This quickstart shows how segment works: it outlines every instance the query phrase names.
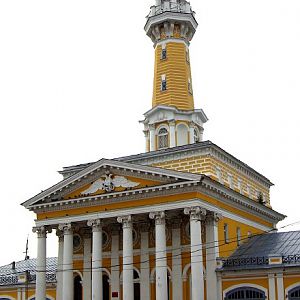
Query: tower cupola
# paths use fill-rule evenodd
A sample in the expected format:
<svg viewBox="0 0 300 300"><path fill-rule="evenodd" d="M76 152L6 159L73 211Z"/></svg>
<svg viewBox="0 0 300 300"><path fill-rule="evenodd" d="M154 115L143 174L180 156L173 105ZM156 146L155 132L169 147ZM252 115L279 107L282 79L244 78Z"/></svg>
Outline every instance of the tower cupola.
<svg viewBox="0 0 300 300"><path fill-rule="evenodd" d="M182 0L156 0L156 4L151 7L145 27L146 34L150 37L153 43L155 51L154 81L153 86L152 109L144 114L145 118L142 122L145 127L144 131L146 139L146 151L151 151L188 144L201 141L203 133L203 124L208 120L202 109L194 109L194 103L189 46L198 26L194 13L189 2Z"/></svg>

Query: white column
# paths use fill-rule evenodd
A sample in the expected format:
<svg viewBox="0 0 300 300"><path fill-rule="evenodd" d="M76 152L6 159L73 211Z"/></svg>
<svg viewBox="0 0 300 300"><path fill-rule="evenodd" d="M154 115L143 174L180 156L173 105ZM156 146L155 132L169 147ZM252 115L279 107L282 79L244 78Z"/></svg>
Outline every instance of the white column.
<svg viewBox="0 0 300 300"><path fill-rule="evenodd" d="M87 225L92 227L92 300L102 300L103 298L103 293L102 270L102 226L101 221L100 219L97 219L93 220L88 220Z"/></svg>
<svg viewBox="0 0 300 300"><path fill-rule="evenodd" d="M155 143L156 145L155 136L155 126L153 125L149 125L150 137L150 151L154 151L156 150Z"/></svg>
<svg viewBox="0 0 300 300"><path fill-rule="evenodd" d="M92 268L91 261L91 242L92 242L90 230L86 230L84 233L84 248L83 269L83 285L82 283L83 289L83 299L86 300L91 300L91 284L92 280L91 273L91 266Z"/></svg>
<svg viewBox="0 0 300 300"><path fill-rule="evenodd" d="M149 150L149 131L147 130L142 131L144 132L145 140L145 152L148 152Z"/></svg>
<svg viewBox="0 0 300 300"><path fill-rule="evenodd" d="M118 217L117 222L122 223L123 229L123 300L132 300L134 299L134 295L133 272L133 244L132 229L132 225L131 216L121 216L123 217Z"/></svg>
<svg viewBox="0 0 300 300"><path fill-rule="evenodd" d="M284 285L283 280L283 275L282 273L278 273L276 277L277 281L277 299L285 299Z"/></svg>
<svg viewBox="0 0 300 300"><path fill-rule="evenodd" d="M149 252L149 241L148 243L149 237L149 224L142 224L141 226L140 224L141 236L141 253L140 257L141 265L140 263L141 274L140 283L141 295L141 299L146 300L150 300L150 273Z"/></svg>
<svg viewBox="0 0 300 300"><path fill-rule="evenodd" d="M156 274L156 300L168 300L167 279L167 262L166 241L165 212L151 212L149 215L150 219L155 219L155 240Z"/></svg>
<svg viewBox="0 0 300 300"><path fill-rule="evenodd" d="M268 274L268 284L269 298L267 299L272 300L276 300L276 292L275 279L274 274Z"/></svg>
<svg viewBox="0 0 300 300"><path fill-rule="evenodd" d="M190 215L190 225L191 247L191 265L192 287L192 300L204 300L204 287L203 264L202 246L201 231L201 221L204 217L206 213L206 210L199 207L194 207L190 208L185 208L184 211L185 214Z"/></svg>
<svg viewBox="0 0 300 300"><path fill-rule="evenodd" d="M112 296L114 294L115 296L111 298L113 299L111 300L119 300L120 298L120 282L119 277L120 279L119 254L119 239L120 231L119 224L116 224L112 226L111 231L112 236L111 247L111 292Z"/></svg>
<svg viewBox="0 0 300 300"><path fill-rule="evenodd" d="M17 293L17 300L22 300L22 297L21 299L22 295L22 289L20 288L18 288Z"/></svg>
<svg viewBox="0 0 300 300"><path fill-rule="evenodd" d="M191 144L195 143L194 134L194 127L193 123L190 123L189 128L189 143Z"/></svg>
<svg viewBox="0 0 300 300"><path fill-rule="evenodd" d="M221 274L217 274L217 296L216 300L222 300L223 298L222 280L222 276Z"/></svg>
<svg viewBox="0 0 300 300"><path fill-rule="evenodd" d="M200 128L200 135L199 139L200 137L200 142L203 141L203 137L204 129L202 128Z"/></svg>
<svg viewBox="0 0 300 300"><path fill-rule="evenodd" d="M170 138L170 147L175 147L176 145L175 129L175 121L171 121L169 122Z"/></svg>
<svg viewBox="0 0 300 300"><path fill-rule="evenodd" d="M182 274L181 241L181 220L179 219L175 219L172 223L172 288L173 300L182 300L183 298L183 291Z"/></svg>
<svg viewBox="0 0 300 300"><path fill-rule="evenodd" d="M63 262L63 300L73 300L74 296L74 291L73 270L73 231L72 227L70 223L66 223L68 224L61 224L59 225L59 229L63 231L64 237L64 241Z"/></svg>
<svg viewBox="0 0 300 300"><path fill-rule="evenodd" d="M40 227L35 227L33 228L33 232L37 233L37 239L38 237L37 246L37 257L36 276L36 300L45 300L46 296L46 239L47 231L51 233L51 229L47 229L46 227L42 226Z"/></svg>
<svg viewBox="0 0 300 300"><path fill-rule="evenodd" d="M217 275L216 271L217 265L217 259L219 256L218 233L218 222L221 218L221 215L213 212L208 212L206 219L206 286L208 287L217 286ZM217 299L218 294L216 289L207 288L207 299Z"/></svg>
<svg viewBox="0 0 300 300"><path fill-rule="evenodd" d="M63 280L63 252L64 238L63 233L61 230L57 229L56 232L57 237L58 235L58 257L57 268L56 277L57 281L56 290L56 299L59 300L63 300L62 296Z"/></svg>

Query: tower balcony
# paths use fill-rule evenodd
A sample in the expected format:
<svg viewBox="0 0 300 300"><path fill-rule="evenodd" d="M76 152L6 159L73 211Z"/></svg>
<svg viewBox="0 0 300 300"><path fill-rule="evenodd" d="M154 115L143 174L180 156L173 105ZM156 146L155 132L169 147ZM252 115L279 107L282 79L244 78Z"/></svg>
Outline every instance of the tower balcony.
<svg viewBox="0 0 300 300"><path fill-rule="evenodd" d="M195 12L193 12L189 2L185 1L179 3L177 2L167 1L163 1L161 4L153 6L149 9L151 9L149 15L146 17L149 18L155 16L156 16L165 12L169 12L182 13L195 15Z"/></svg>

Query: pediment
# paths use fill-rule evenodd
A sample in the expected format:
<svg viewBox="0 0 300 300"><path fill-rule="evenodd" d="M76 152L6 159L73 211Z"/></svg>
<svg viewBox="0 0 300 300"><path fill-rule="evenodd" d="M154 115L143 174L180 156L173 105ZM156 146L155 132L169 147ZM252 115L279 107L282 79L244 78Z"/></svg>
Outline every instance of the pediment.
<svg viewBox="0 0 300 300"><path fill-rule="evenodd" d="M112 160L102 159L91 165L74 175L67 178L32 198L22 204L25 208L32 209L37 206L47 203L51 203L60 202L72 199L81 199L87 197L93 197L98 195L115 193L154 187L183 181L198 180L200 175L169 170L153 167L139 165Z"/></svg>

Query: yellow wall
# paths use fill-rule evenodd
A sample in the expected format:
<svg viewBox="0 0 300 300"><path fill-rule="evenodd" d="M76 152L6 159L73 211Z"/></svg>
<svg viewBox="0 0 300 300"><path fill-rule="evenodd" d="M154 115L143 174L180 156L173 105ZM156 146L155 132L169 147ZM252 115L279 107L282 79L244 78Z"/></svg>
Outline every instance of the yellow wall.
<svg viewBox="0 0 300 300"><path fill-rule="evenodd" d="M162 46L158 45L155 50L155 64L154 73L153 96L153 101L152 106L154 107L160 105L174 106L181 110L194 110L194 104L193 95L188 90L188 79L191 78L191 74L190 65L186 58L186 45L183 43L169 42L166 44L167 58L163 60L161 58ZM167 85L167 91L161 91L161 75L166 75Z"/></svg>

